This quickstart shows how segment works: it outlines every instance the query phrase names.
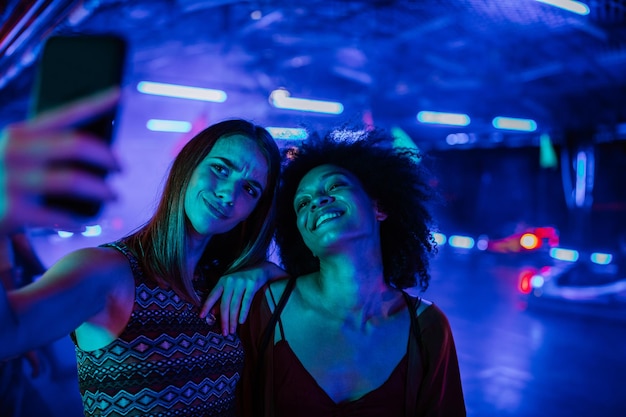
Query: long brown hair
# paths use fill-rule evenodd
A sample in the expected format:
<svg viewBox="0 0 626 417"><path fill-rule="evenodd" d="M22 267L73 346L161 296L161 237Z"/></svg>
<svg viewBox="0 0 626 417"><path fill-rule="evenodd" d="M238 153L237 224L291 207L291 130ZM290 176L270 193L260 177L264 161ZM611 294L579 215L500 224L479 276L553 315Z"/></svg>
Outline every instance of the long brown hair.
<svg viewBox="0 0 626 417"><path fill-rule="evenodd" d="M271 240L275 223L274 202L280 169L280 155L277 145L267 130L250 122L240 119L230 119L210 126L192 138L183 148L172 163L159 204L152 218L140 229L126 239L128 246L140 257L145 273L160 282L168 284L183 298L197 305L201 302L193 287L192 279L194 272L188 270L186 262L186 240L191 226L188 221L184 209L185 190L196 167L203 161L219 138L234 135L242 135L249 138L255 142L267 160L269 170L266 188L250 216L230 231L212 237L200 261L199 267L211 265L213 274L223 275L253 265L265 259L268 246Z"/></svg>

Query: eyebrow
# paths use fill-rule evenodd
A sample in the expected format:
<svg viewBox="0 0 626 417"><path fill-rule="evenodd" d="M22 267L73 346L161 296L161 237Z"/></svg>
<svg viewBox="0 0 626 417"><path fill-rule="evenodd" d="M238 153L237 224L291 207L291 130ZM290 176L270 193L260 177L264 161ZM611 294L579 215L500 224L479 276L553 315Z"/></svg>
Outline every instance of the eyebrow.
<svg viewBox="0 0 626 417"><path fill-rule="evenodd" d="M319 177L319 180L323 181L330 177L334 175L340 175L344 177L348 178L348 176L345 172L338 170L334 170L336 171L331 171L324 174ZM302 188L298 188L293 196L297 196L298 194L299 193L303 191Z"/></svg>
<svg viewBox="0 0 626 417"><path fill-rule="evenodd" d="M242 167L237 165L232 161L229 159L223 157L217 156L213 158L220 160L225 165L232 170L239 172L240 172L244 169ZM248 179L250 178L246 179L252 186L260 190L261 193L263 193L264 189L260 182L254 179Z"/></svg>

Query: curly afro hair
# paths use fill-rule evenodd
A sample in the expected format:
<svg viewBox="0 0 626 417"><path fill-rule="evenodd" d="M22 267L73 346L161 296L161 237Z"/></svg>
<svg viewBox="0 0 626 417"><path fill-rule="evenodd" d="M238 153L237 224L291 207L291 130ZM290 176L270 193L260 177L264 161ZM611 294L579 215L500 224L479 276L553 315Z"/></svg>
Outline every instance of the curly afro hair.
<svg viewBox="0 0 626 417"><path fill-rule="evenodd" d="M437 249L430 227L433 219L426 204L435 199L435 194L427 182L428 177L421 161L422 156L416 148L397 148L393 146L393 137L384 130L335 130L323 136L313 134L297 147L283 149L283 166L281 182L277 197L277 214L278 224L275 235L278 252L283 266L291 275L298 276L319 271L319 261L306 246L297 228L293 200L300 181L312 169L323 164L331 164L348 170L358 178L367 193L388 216L381 224L381 242L385 282L392 287L402 289L419 286L423 292L428 286L430 278L428 269L430 257Z"/></svg>

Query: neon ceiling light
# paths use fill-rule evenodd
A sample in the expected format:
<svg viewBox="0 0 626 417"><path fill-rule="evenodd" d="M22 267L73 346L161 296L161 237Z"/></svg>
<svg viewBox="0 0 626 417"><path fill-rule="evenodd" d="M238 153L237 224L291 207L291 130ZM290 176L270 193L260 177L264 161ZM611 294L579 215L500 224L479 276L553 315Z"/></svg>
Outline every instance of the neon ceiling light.
<svg viewBox="0 0 626 417"><path fill-rule="evenodd" d="M344 111L344 106L338 102L307 99L290 97L289 91L282 89L276 89L270 95L270 102L275 108L284 109L329 114L340 114Z"/></svg>
<svg viewBox="0 0 626 417"><path fill-rule="evenodd" d="M220 103L226 101L228 95L223 91L214 89L195 87L180 85L163 83L146 81L140 81L137 86L137 90L142 93L146 94L169 97L180 98Z"/></svg>
<svg viewBox="0 0 626 417"><path fill-rule="evenodd" d="M495 117L492 121L492 125L496 128L500 129L521 131L534 132L537 128L537 124L534 120L530 119L526 119L506 117Z"/></svg>
<svg viewBox="0 0 626 417"><path fill-rule="evenodd" d="M305 129L301 128L274 127L267 127L267 129L274 139L291 140L302 140L308 138L308 133Z"/></svg>
<svg viewBox="0 0 626 417"><path fill-rule="evenodd" d="M589 7L585 4L581 2L573 0L535 0L535 1L557 7L567 11L581 15L589 15L590 11Z"/></svg>
<svg viewBox="0 0 626 417"><path fill-rule="evenodd" d="M465 126L469 125L471 120L469 116L465 114L449 113L430 111L420 111L417 115L417 120L422 123L431 124L436 124L458 126Z"/></svg>
<svg viewBox="0 0 626 417"><path fill-rule="evenodd" d="M190 131L192 126L190 122L184 121L171 120L155 119L150 119L146 124L147 128L152 131L161 132L186 133Z"/></svg>

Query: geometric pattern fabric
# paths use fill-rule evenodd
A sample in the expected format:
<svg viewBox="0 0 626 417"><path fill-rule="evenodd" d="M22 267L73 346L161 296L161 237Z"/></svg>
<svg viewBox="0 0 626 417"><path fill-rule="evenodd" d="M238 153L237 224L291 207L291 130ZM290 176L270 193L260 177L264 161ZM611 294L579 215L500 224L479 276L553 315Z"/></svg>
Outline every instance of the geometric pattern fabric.
<svg viewBox="0 0 626 417"><path fill-rule="evenodd" d="M116 248L128 258L133 272L136 288L135 302L129 322L122 334L114 342L103 348L88 352L76 347L79 383L85 416L127 417L132 416L186 417L205 416L234 416L235 408L234 403L235 389L240 377L244 358L240 339L235 335L221 336L219 319L209 326L205 320L198 317L199 310L191 304L180 299L172 289L159 287L157 283L145 278L137 260L122 241L104 245Z"/></svg>

